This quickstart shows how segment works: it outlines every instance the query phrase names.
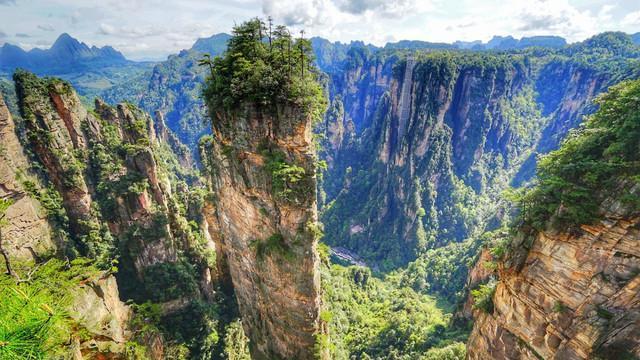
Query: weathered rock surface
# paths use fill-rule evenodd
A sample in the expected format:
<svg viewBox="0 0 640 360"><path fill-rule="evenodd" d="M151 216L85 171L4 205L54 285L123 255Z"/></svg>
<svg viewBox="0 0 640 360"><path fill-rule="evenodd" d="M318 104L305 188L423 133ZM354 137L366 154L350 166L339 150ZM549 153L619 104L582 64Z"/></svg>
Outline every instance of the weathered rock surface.
<svg viewBox="0 0 640 360"><path fill-rule="evenodd" d="M475 325L468 342L468 359L589 359L598 356L605 359L619 359L640 356L640 217L627 218L609 215L593 226L583 225L577 234L541 232L534 236L531 248L521 264L499 268L500 277L493 300L495 309L493 314L488 314L474 310Z"/></svg>
<svg viewBox="0 0 640 360"><path fill-rule="evenodd" d="M81 358L92 359L98 357L121 358L125 351L125 346L131 335L128 329L128 323L131 316L131 309L120 300L116 280L112 275L108 277L90 281L81 286L69 311L71 317L87 330L90 334L89 340L79 341L77 354Z"/></svg>
<svg viewBox="0 0 640 360"><path fill-rule="evenodd" d="M86 111L70 84L54 79L40 79L29 73L19 72L14 76L22 119L23 143L19 143L13 124L4 104L0 108L0 138L8 147L12 158L0 162L0 196L19 200L9 209L9 223L2 234L20 232L9 244L16 256L27 257L33 247L39 257L50 249L60 251L52 255L90 258L98 269L109 269L116 265L119 271L114 275L81 283L74 295L70 315L90 333L70 343L70 349L77 359L125 359L126 342L131 340L146 346L148 355L155 359L163 358L164 348L162 335L131 336L129 328L130 309L120 299L132 299L142 302L149 300L160 303L164 314L169 315L183 310L196 300L213 301L215 295L211 265L213 242L211 238L199 239L193 232L198 230L188 221L202 218L198 192L191 192L188 181L198 182L197 176L180 166L181 161L171 149L183 147L171 132L161 124L156 125L149 115L126 103L112 107L96 99L94 111ZM54 204L56 213L65 220L48 223L35 200L30 200L20 186L20 178L24 174L38 186L60 194L62 204ZM157 280L171 271L190 272L185 277L190 283L168 296L148 285L174 286ZM52 235L62 233L59 245L50 244ZM33 159L24 158L23 151L33 153ZM179 260L189 264L177 270ZM28 169L38 171L38 177L32 176Z"/></svg>
<svg viewBox="0 0 640 360"><path fill-rule="evenodd" d="M313 359L314 336L318 328L319 288L318 256L316 250L317 241L311 229L316 220L315 168L311 140L311 120L292 107L279 108L276 115L246 104L235 113L220 114L213 127L214 139L206 147L203 158L210 171L210 180L216 198L209 207L208 218L213 238L230 275L245 330L250 339L251 354L254 359ZM276 176L270 167L279 155L284 163L296 165L304 169L304 178L296 183L273 184ZM291 190L286 196L281 192L286 189Z"/></svg>
<svg viewBox="0 0 640 360"><path fill-rule="evenodd" d="M70 85L61 81L40 79L30 74L21 74L16 81L17 92L23 114L27 141L34 154L43 165L47 178L62 197L65 210L69 217L71 237L84 246L81 253L86 256L94 256L93 244L87 244L88 240L104 223L112 234L123 239L125 249L129 249L129 262L123 263L124 271L131 265L135 268L135 274L141 279L145 268L157 263L177 261L176 248L173 234L183 230L169 208L171 197L171 184L160 175L153 144L171 136L166 130L162 131L163 138L156 137L156 128L150 116L126 104L111 107L96 99L94 112L87 111ZM117 194L105 194L105 188L116 184L129 184ZM133 191L129 179L136 179L141 189ZM111 166L107 179L101 178L104 166ZM120 150L108 147L115 141L120 141L123 145ZM134 232L153 232L154 236L130 235ZM109 134L106 125L113 125L117 134ZM108 213L98 213L96 209L105 209L111 207ZM113 156L108 160L97 160L99 156ZM157 219L161 216L169 220L159 224ZM104 154L105 149L109 152L117 151L122 154ZM91 205L96 199L101 199L102 203Z"/></svg>
<svg viewBox="0 0 640 360"><path fill-rule="evenodd" d="M536 155L555 149L570 129L577 126L582 116L592 111L591 101L611 83L611 75L572 61L556 61L551 58L524 57L484 54L478 57L455 54L441 56L436 52L407 61L404 55L371 53L362 49L348 53L343 70L329 69L329 86L332 102L323 125L325 136L323 159L327 160L329 168L322 185L326 195L321 204L333 204L321 213L326 229L325 241L330 245L343 247L367 255L370 263L384 266L385 260L399 266L414 260L423 250L465 240L488 221L501 219L496 197L516 174L514 183L521 183L533 177ZM468 217L460 208L472 209L474 216ZM362 231L350 232L349 227L362 226Z"/></svg>
<svg viewBox="0 0 640 360"><path fill-rule="evenodd" d="M23 115L24 125L28 141L35 155L45 168L48 177L62 197L72 231L79 233L87 233L87 225L95 220L95 216L91 212L92 201L87 184L82 172L83 163L87 161L84 152L87 148L87 140L84 136L81 127L82 122L95 122L94 118L82 106L78 97L68 84L58 81L36 83L37 79L32 82L32 78L25 76L16 81L16 89Z"/></svg>
<svg viewBox="0 0 640 360"><path fill-rule="evenodd" d="M8 199L14 203L6 211L6 225L2 230L3 247L8 252L9 256L25 260L35 260L32 251L37 255L55 251L57 247L44 210L38 201L25 191L22 181L33 181L34 185L39 185L37 178L31 173L29 163L17 135L14 121L0 94L0 198Z"/></svg>

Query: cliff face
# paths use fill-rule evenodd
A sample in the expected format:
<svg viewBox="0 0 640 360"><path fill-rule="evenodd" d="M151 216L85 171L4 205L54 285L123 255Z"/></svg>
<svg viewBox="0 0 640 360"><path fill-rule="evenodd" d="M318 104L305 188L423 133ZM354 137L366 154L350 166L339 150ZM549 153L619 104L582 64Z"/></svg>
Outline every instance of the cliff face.
<svg viewBox="0 0 640 360"><path fill-rule="evenodd" d="M37 200L29 196L22 183L29 178L33 179L34 177L30 170L29 161L18 138L14 121L1 95L0 96L0 141L1 145L0 160L0 198L12 200L12 205L7 209L6 218L7 225L2 229L4 249L14 257L21 259L31 259L35 260L32 251L36 254L41 254L55 251L57 247L52 230L47 219L46 211Z"/></svg>
<svg viewBox="0 0 640 360"><path fill-rule="evenodd" d="M624 218L610 214L597 224L591 226L583 225L577 234L541 232L533 238L521 237L521 241L534 241L522 264L518 266L503 266L499 271L500 279L493 298L494 314L488 314L478 310L474 311L475 325L467 346L470 359L508 358L513 359L588 359L597 355L610 359L633 355L640 356L639 338L640 330L640 278L638 271L640 264L638 218Z"/></svg>
<svg viewBox="0 0 640 360"><path fill-rule="evenodd" d="M426 56L377 53L364 55L354 50L349 53L341 71L335 70L330 74L331 105L322 128L326 138L323 156L330 166L322 186L323 221L327 229L326 241L332 245L344 246L385 267L394 267L411 261L426 249L464 240L480 230L490 221L500 221L497 196L514 175L517 183L530 179L534 172L536 155L555 149L570 129L577 126L582 115L593 110L589 102L609 84L611 75L568 59L561 61L545 57L486 54L477 54L472 56L432 54Z"/></svg>
<svg viewBox="0 0 640 360"><path fill-rule="evenodd" d="M498 62L494 67L483 67L480 60L434 56L430 58L401 60L394 56L387 58L375 58L361 67L347 72L343 80L335 81L334 103L344 104L343 117L336 120L343 123L344 133L342 140L335 140L337 126L328 124L330 169L326 182L327 203L334 200L322 214L327 227L327 240L331 244L344 246L369 255L374 260L391 260L386 263L399 265L412 260L424 249L464 239L476 229L482 216L478 195L494 184L532 143L533 133L544 120L536 114L528 69L521 61L510 59L483 59ZM516 121L504 115L505 110L515 108L517 99L524 99L515 111L528 112L533 118L525 129L518 133ZM476 213L466 213L455 210L461 207L476 207Z"/></svg>
<svg viewBox="0 0 640 360"><path fill-rule="evenodd" d="M54 79L40 79L29 73L19 72L15 77L18 101L22 115L16 128L5 106L0 106L0 134L7 150L0 163L2 196L14 200L7 213L8 224L3 230L4 247L12 261L26 260L43 261L53 256L72 259L80 256L89 258L94 266L103 271L102 275L74 289L73 312L92 335L73 346L78 356L107 356L118 358L125 350L125 342L133 340L129 330L130 310L120 299L160 302L163 316L186 310L191 301L213 301L214 243L206 234L201 203L202 192L195 191L190 185L197 186L198 178L189 168L188 153L173 134L165 128L161 115L155 123L149 115L128 104L111 107L96 99L94 110L86 111L70 84ZM162 336L135 340L150 345L151 354L162 353Z"/></svg>
<svg viewBox="0 0 640 360"><path fill-rule="evenodd" d="M207 217L232 281L245 331L249 337L253 359L313 359L314 337L318 328L319 296L319 282L316 228L315 166L311 138L311 118L301 115L299 110L291 106L279 107L275 114L245 103L237 111L219 115L213 126L213 139L203 144L203 160L208 168L212 189L215 194Z"/></svg>
<svg viewBox="0 0 640 360"><path fill-rule="evenodd" d="M126 344L131 338L131 332L129 328L129 321L131 317L131 309L120 300L118 288L115 277L109 277L92 280L80 286L78 290L74 295L74 301L69 310L72 318L88 331L90 335L83 338L74 338L74 355L76 359L91 359L100 356L118 359L126 352Z"/></svg>
<svg viewBox="0 0 640 360"><path fill-rule="evenodd" d="M115 245L105 243L104 231L108 231L117 237L126 238L125 249L136 252L131 260L139 277L145 267L158 262L175 261L176 257L169 226L155 222L160 214L167 211L167 198L170 193L170 185L161 183L151 144L155 139L153 124L149 116L122 104L113 109L97 100L95 111L91 114L81 104L77 96L68 84L61 82L46 82L26 74L16 83L28 141L35 155L44 166L45 174L62 198L69 221L71 237L85 256L100 256L100 247ZM145 241L138 236L128 236L132 226L143 229L158 231L158 236ZM121 141L127 151L123 157L107 152L118 150L110 147L109 141L114 142ZM114 185L123 185L126 191L119 193ZM67 251L75 245L66 243ZM91 206L97 198L99 203ZM96 212L92 207L103 211Z"/></svg>
<svg viewBox="0 0 640 360"><path fill-rule="evenodd" d="M517 224L508 238L491 241L491 254L498 257L491 267L498 270L494 293L490 284L471 291L475 307L475 325L467 346L470 359L500 358L519 359L543 358L548 359L627 359L640 357L640 233L639 172L637 147L640 142L637 110L640 103L640 81L636 80L612 86L597 102L599 109L585 121L582 128L564 142L559 149L542 158L538 166L537 184L518 199L520 211Z"/></svg>

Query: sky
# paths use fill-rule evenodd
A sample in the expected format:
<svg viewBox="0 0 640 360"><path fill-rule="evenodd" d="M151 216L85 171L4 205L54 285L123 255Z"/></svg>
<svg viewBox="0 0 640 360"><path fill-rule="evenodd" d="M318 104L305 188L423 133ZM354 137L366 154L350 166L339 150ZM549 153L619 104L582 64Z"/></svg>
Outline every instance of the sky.
<svg viewBox="0 0 640 360"><path fill-rule="evenodd" d="M364 0L81 0L0 0L0 44L7 42L29 49L35 47L48 48L63 31L90 45L111 45L133 60L160 60L171 54L190 47L197 38L230 31L234 25L250 18L272 16L276 22L290 26L295 32L305 28L307 36L321 36L333 41L346 42L360 40L377 45L405 39L441 42L488 40L495 35L511 35L517 38L535 35L559 35L571 42L580 41L600 32L613 30L631 33L640 32L640 0Z"/></svg>

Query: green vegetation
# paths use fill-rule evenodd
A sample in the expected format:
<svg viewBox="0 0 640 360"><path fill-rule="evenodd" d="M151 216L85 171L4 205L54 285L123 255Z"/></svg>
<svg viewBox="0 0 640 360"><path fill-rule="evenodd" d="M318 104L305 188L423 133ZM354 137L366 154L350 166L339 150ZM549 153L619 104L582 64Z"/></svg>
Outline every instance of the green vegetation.
<svg viewBox="0 0 640 360"><path fill-rule="evenodd" d="M232 35L227 44L227 50L223 55L212 60L208 58L203 59L201 63L210 67L211 75L206 81L204 96L212 119L217 122L220 111L230 111L236 109L242 102L249 102L275 113L280 106L288 104L301 108L304 113L319 121L326 107L326 101L322 89L318 83L318 74L313 64L313 57L309 40L302 38L294 39L285 26L276 26L275 29L267 28L261 20L256 18L234 27Z"/></svg>
<svg viewBox="0 0 640 360"><path fill-rule="evenodd" d="M565 312L568 308L563 302L558 300L554 304L552 311L556 313L560 313Z"/></svg>
<svg viewBox="0 0 640 360"><path fill-rule="evenodd" d="M278 255L283 257L286 261L291 261L294 259L294 255L291 250L289 246L282 235L283 234L275 233L264 240L254 240L250 245L255 249L256 257L260 260L264 260L266 256Z"/></svg>
<svg viewBox="0 0 640 360"><path fill-rule="evenodd" d="M465 352L463 343L466 338L465 331L449 327L450 315L444 312L432 297L420 294L407 287L400 286L393 278L380 279L372 276L368 268L352 266L346 267L324 263L322 267L322 279L325 308L320 314L321 320L329 325L329 339L322 339L333 359L463 359Z"/></svg>
<svg viewBox="0 0 640 360"><path fill-rule="evenodd" d="M271 176L271 183L272 189L276 197L286 201L295 202L302 198L306 198L308 187L308 177L304 168L291 163L286 160L286 155L281 151L272 149L271 147L267 147L260 152L266 158L265 170L269 172Z"/></svg>
<svg viewBox="0 0 640 360"><path fill-rule="evenodd" d="M438 295L446 299L451 303L455 303L463 298L465 294L464 289L465 284L469 267L472 266L477 252L477 245L473 242L468 241L461 243L452 243L448 245L427 251L405 267L397 270L401 285L410 287L415 291L424 294Z"/></svg>
<svg viewBox="0 0 640 360"><path fill-rule="evenodd" d="M614 315L614 314L600 305L599 304L596 308L596 312L599 317L606 320L610 320L613 319Z"/></svg>
<svg viewBox="0 0 640 360"><path fill-rule="evenodd" d="M220 315L224 311L215 303L207 303L197 300L192 300L180 309L167 314L160 304L149 302L137 304L132 304L133 316L130 321L129 326L133 332L132 337L133 341L128 344L128 353L132 355L132 359L149 359L147 349L139 344L154 338L162 337L164 348L166 358L178 360L197 359L220 359L219 354L223 352L223 347L227 344L227 340L221 341L219 333L229 334L227 329L222 328L223 320Z"/></svg>
<svg viewBox="0 0 640 360"><path fill-rule="evenodd" d="M192 265L185 262L178 262L176 263L160 263L147 267L144 272L144 290L149 300L156 302L162 302L188 296L192 296L197 291L198 287L196 280L194 276L195 272Z"/></svg>
<svg viewBox="0 0 640 360"><path fill-rule="evenodd" d="M232 322L227 326L226 330L224 351L225 359L230 360L251 360L248 347L249 340L244 333L241 321L237 319L237 321Z"/></svg>
<svg viewBox="0 0 640 360"><path fill-rule="evenodd" d="M68 311L74 295L78 292L81 284L98 277L101 273L92 265L90 260L79 258L67 264L63 261L53 259L34 267L30 264L21 264L15 266L16 274L22 281L16 282L15 278L5 274L0 275L0 358L10 360L40 359L59 358L68 353L71 339L81 339L86 330L77 322L72 319Z"/></svg>
<svg viewBox="0 0 640 360"><path fill-rule="evenodd" d="M530 190L521 192L516 199L521 210L521 219L539 230L550 224L555 227L568 226L573 227L593 222L600 214L602 202L610 197L619 201L631 211L640 211L640 202L637 195L631 193L632 189L640 184L640 116L638 109L640 105L640 80L622 83L611 88L608 93L598 99L599 110L585 121L584 126L571 134L558 150L546 155L538 163L538 184Z"/></svg>
<svg viewBox="0 0 640 360"><path fill-rule="evenodd" d="M473 307L481 310L488 314L492 314L494 309L493 298L495 291L497 283L494 281L490 281L489 283L480 285L478 288L471 290L471 295L474 302Z"/></svg>

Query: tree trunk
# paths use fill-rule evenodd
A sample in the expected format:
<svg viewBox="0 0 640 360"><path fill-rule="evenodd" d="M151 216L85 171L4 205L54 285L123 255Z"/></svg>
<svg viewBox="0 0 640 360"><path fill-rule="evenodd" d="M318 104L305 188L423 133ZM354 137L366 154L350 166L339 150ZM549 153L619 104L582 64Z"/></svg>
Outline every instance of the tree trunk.
<svg viewBox="0 0 640 360"><path fill-rule="evenodd" d="M12 269L8 253L3 247L3 242L1 228L0 230L0 252L2 255L4 259L6 268L6 273L12 277L16 277L16 276Z"/></svg>

